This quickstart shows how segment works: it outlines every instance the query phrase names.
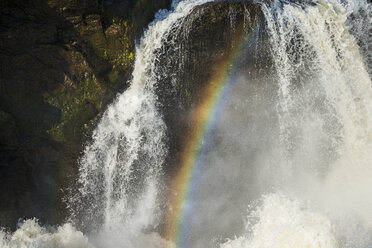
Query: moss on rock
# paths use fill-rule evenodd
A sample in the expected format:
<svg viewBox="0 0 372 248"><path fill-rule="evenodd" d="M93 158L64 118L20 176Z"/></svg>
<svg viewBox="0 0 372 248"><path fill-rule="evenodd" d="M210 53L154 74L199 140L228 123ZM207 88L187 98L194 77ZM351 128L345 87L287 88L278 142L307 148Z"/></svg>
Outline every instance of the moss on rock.
<svg viewBox="0 0 372 248"><path fill-rule="evenodd" d="M57 90L58 93L51 95L46 95L45 98L49 104L59 109L62 114L61 121L53 126L52 128L47 131L53 140L69 145L74 144L78 144L80 143L85 132L91 129L94 122L93 120L102 109L102 105L103 87L94 79L88 79L68 88L64 87Z"/></svg>

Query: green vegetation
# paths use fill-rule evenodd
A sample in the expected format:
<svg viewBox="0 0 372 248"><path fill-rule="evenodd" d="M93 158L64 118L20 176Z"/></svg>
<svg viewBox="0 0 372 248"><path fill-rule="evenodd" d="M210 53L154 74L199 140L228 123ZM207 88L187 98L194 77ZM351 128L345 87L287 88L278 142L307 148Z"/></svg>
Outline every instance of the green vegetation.
<svg viewBox="0 0 372 248"><path fill-rule="evenodd" d="M134 53L132 52L128 49L129 50L124 50L123 53L121 53L117 54L117 56L112 62L115 64L122 66L127 67L132 65L134 60Z"/></svg>
<svg viewBox="0 0 372 248"><path fill-rule="evenodd" d="M60 109L62 115L61 122L48 131L49 135L56 141L64 143L72 143L82 139L84 132L91 128L94 120L94 117L101 111L103 90L100 84L95 80L87 80L82 82L81 82L73 88L69 89L65 89L57 93L53 96L49 95L45 97L48 103Z"/></svg>
<svg viewBox="0 0 372 248"><path fill-rule="evenodd" d="M112 64L116 66L125 67L122 69L127 69L133 65L134 60L135 56L134 51L135 51L132 39L132 35L133 27L129 21L125 20L118 20L114 25L118 25L121 32L118 41L117 39L117 44L113 45L112 49L108 51L106 49L104 52L104 57L107 57Z"/></svg>
<svg viewBox="0 0 372 248"><path fill-rule="evenodd" d="M107 93L105 85L95 79L78 82L71 82L70 86L57 89L51 94L45 95L45 100L51 105L58 108L62 114L60 122L47 131L53 140L66 144L79 144L82 139L84 134L89 133L95 118L101 112L102 104L102 98L105 91ZM116 18L112 18L113 24L110 25L111 32L104 39L104 36L96 33L87 35L86 38L101 57L113 66L112 72L108 75L108 79L115 84L119 74L123 71L129 71L133 65L135 56L134 51L134 47L132 35L132 24L126 20ZM74 47L78 47L78 41L68 41ZM80 31L83 35L86 30L82 28Z"/></svg>

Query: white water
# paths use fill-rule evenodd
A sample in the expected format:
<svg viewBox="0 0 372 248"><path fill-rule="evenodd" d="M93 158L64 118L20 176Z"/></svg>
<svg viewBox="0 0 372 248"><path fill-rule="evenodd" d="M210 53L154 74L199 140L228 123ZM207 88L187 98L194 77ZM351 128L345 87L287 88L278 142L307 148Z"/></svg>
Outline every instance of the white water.
<svg viewBox="0 0 372 248"><path fill-rule="evenodd" d="M372 246L372 150L372 83L365 64L371 54L366 54L362 57L355 38L349 33L349 28L355 27L346 18L358 7L370 12L370 6L362 1L347 2L342 4L337 1L318 1L316 6L303 8L292 4L282 4L276 1L269 7L264 4L263 8L270 36L270 41L279 83L277 112L279 119L279 145L263 155L273 157L275 162L266 164L266 168L261 170L262 182L262 187L271 187L282 192L265 195L254 211L250 211L244 235L228 241L220 248L248 248L317 247L327 248L342 247L355 247L366 248ZM364 23L368 33L371 16Z"/></svg>
<svg viewBox="0 0 372 248"><path fill-rule="evenodd" d="M279 129L273 135L269 144L251 141L254 137L242 135L249 127L242 125L228 131L238 133L240 139L244 139L240 146L242 153L251 145L259 148L254 162L256 170L242 166L247 172L240 171L228 172L235 184L243 185L236 194L238 198L244 199L243 195L253 189L256 195L262 195L260 201L254 198L242 204L251 204L247 212L237 213L242 216L248 213L245 226L234 225L226 222L234 208L225 210L226 216L218 215L216 224L224 228L223 241L216 242L222 248L363 248L372 247L372 152L372 95L370 73L369 28L364 22L372 23L371 8L366 2L357 0L341 3L335 0L324 0L306 8L298 5L273 1L270 6L263 4L270 44L274 60L277 93L273 102L277 104L272 123L259 126L253 132L271 133L267 128ZM25 221L13 235L0 231L0 247L8 248L33 247L83 248L90 247L166 247L169 243L152 230L158 225L161 214L160 197L162 169L167 150L164 144L166 127L158 111L155 90L158 77L156 67L157 58L163 52L164 42L169 35L180 31L181 23L194 6L204 3L209 0L173 1L174 12L160 11L156 19L145 33L137 50L132 82L130 87L108 108L94 133L92 143L87 146L80 163L79 192L68 200L72 214L70 222L56 229L43 228L34 220ZM203 217L216 213L208 204L206 209L198 208L198 223L203 223ZM205 198L218 207L217 201L230 201L223 198L229 193L218 191L219 199ZM248 163L238 157L227 162L232 164ZM235 179L236 174L249 175L244 182ZM203 239L207 232L200 232L194 239ZM195 247L205 247L205 243L194 242ZM245 99L236 92L235 101ZM72 225L88 233L84 235ZM212 235L221 239L221 232ZM215 153L214 160L222 159ZM354 12L354 21L348 17ZM232 205L237 204L230 195ZM270 102L264 96L262 102ZM232 229L237 237L230 235ZM214 171L210 177L216 179ZM206 193L212 186L206 186Z"/></svg>
<svg viewBox="0 0 372 248"><path fill-rule="evenodd" d="M240 237L221 245L221 248L273 248L296 247L317 248L321 247L334 248L339 247L335 233L329 220L325 217L302 208L300 204L295 200L291 200L279 194L273 194L275 195L265 196L261 207L251 213L251 218L258 218L259 222L252 226L247 226L247 230L251 232L248 237Z"/></svg>
<svg viewBox="0 0 372 248"><path fill-rule="evenodd" d="M156 66L157 59L164 51L164 42L171 34L175 37L184 19L196 5L208 2L208 0L191 0L178 3L179 1L173 3L174 12L161 11L157 14L157 18L145 33L137 50L131 86L108 108L93 135L93 143L86 147L80 166L79 193L69 202L73 211L72 220L78 219L82 227L96 227L97 237L93 238L99 247L115 247L119 246L140 247L153 247L153 242L145 242L148 237L141 232L156 227L161 213L158 199L159 195L161 170L166 152L166 148L164 144L165 126L162 119L157 110L157 99L155 93L156 84L159 77Z"/></svg>
<svg viewBox="0 0 372 248"><path fill-rule="evenodd" d="M42 227L34 220L27 220L21 225L17 231L10 235L0 231L0 247L5 248L27 248L25 247L34 248L83 248L88 247L88 239L82 233L78 231L70 224L66 224L58 228L58 230L52 231Z"/></svg>

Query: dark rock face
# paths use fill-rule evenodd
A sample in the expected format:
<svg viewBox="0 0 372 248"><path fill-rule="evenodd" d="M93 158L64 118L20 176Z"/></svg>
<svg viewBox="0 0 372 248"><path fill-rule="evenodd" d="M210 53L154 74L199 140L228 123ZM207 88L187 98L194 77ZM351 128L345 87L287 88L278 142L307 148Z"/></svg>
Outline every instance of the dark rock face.
<svg viewBox="0 0 372 248"><path fill-rule="evenodd" d="M179 159L186 139L194 123L190 122L190 115L204 99L204 88L209 84L210 80L221 68L221 63L230 63L229 58L236 47L241 45L242 38L249 36L256 40L244 49L247 54L246 61L242 61L242 66L251 67L246 70L252 72L252 67L267 63L268 55L268 50L264 45L264 33L259 30L264 28L264 18L259 6L248 1L229 1L217 2L209 3L196 7L186 19L180 31L172 37L168 37L178 47L167 47L159 62L161 71L159 73L162 77L158 87L159 101L168 130L168 140L169 154L167 162L166 174L171 177L178 169ZM258 53L257 47L263 50ZM261 45L257 46L258 41Z"/></svg>
<svg viewBox="0 0 372 248"><path fill-rule="evenodd" d="M134 58L134 43L153 18L155 12L161 8L169 8L170 0L153 1L147 0L132 1L106 0L34 0L5 0L0 3L0 127L0 209L0 226L14 228L18 218L37 217L44 223L47 219L50 224L56 224L62 221L66 214L65 207L62 200L64 194L62 190L67 188L76 176L77 162L84 141L89 137L95 121L117 93L124 90L130 77ZM146 13L141 12L146 6Z"/></svg>
<svg viewBox="0 0 372 248"><path fill-rule="evenodd" d="M259 5L250 1L218 1L209 3L196 7L183 23L178 32L174 32L167 39L169 44L162 48L165 52L159 57L158 71L160 79L157 89L159 108L162 112L167 128L167 144L169 151L165 166L166 184L172 183L172 179L180 171L181 157L188 139L197 124L191 116L204 101L207 96L204 91L210 84L216 83L215 76L228 68L233 68L237 70L236 74L244 73L250 84L249 89L262 88L262 78L271 74L273 67L265 24L265 19ZM159 228L161 232L166 230L167 217L172 215L164 212L163 224ZM241 55L238 61L233 60L236 51ZM163 196L168 196L177 192L164 192ZM165 198L164 205L172 205ZM230 70L231 76L234 76L234 72ZM172 190L170 186L165 189Z"/></svg>

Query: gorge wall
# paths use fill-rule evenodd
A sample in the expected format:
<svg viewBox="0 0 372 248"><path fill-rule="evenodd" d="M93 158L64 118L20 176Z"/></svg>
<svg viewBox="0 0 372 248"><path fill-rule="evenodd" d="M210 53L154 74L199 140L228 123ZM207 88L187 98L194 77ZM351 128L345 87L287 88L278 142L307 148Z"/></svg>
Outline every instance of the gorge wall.
<svg viewBox="0 0 372 248"><path fill-rule="evenodd" d="M131 74L136 44L157 10L170 7L171 0L152 1L144 0L136 1L128 0L124 1L51 0L30 1L26 0L6 0L0 2L0 62L1 66L0 77L0 198L0 226L14 228L18 219L35 217L50 224L60 223L66 215L65 205L62 200L67 188L76 177L77 160L80 155L83 143L87 141L96 120L116 95L126 89Z"/></svg>

